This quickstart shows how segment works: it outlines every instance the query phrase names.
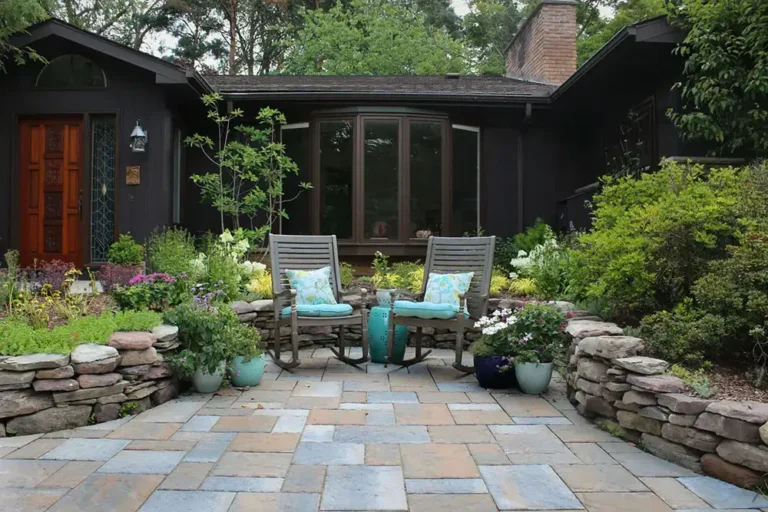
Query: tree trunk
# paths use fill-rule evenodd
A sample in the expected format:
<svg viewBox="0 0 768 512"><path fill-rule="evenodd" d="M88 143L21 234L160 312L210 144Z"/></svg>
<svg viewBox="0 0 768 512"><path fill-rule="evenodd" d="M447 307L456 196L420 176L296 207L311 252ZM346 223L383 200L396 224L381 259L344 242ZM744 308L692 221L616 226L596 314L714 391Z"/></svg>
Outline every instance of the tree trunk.
<svg viewBox="0 0 768 512"><path fill-rule="evenodd" d="M230 28L230 40L229 63L229 74L231 75L235 74L236 50L237 26L237 0L230 0L229 18Z"/></svg>

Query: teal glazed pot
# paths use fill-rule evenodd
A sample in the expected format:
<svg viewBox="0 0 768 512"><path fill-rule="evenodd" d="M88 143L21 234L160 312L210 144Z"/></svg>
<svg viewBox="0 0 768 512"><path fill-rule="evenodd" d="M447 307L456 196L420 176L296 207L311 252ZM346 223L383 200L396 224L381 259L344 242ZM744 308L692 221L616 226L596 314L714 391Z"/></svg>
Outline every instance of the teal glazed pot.
<svg viewBox="0 0 768 512"><path fill-rule="evenodd" d="M220 388L223 381L223 374L224 364L222 363L221 369L217 370L214 374L211 374L206 370L202 368L198 368L192 378L193 384L196 390L201 393L214 393Z"/></svg>
<svg viewBox="0 0 768 512"><path fill-rule="evenodd" d="M261 355L253 358L246 362L242 356L237 356L232 360L231 379L234 386L239 387L252 386L257 386L260 382L263 376L265 368L265 359L263 353Z"/></svg>
<svg viewBox="0 0 768 512"><path fill-rule="evenodd" d="M368 321L368 337L371 360L375 363L386 363L387 351L388 323L390 307L375 306L371 309ZM393 357L395 361L403 360L409 335L407 326L401 325L395 326L394 339L394 346Z"/></svg>
<svg viewBox="0 0 768 512"><path fill-rule="evenodd" d="M553 363L527 363L515 364L515 372L518 384L521 390L526 394L537 395L547 390L552 376L553 368Z"/></svg>

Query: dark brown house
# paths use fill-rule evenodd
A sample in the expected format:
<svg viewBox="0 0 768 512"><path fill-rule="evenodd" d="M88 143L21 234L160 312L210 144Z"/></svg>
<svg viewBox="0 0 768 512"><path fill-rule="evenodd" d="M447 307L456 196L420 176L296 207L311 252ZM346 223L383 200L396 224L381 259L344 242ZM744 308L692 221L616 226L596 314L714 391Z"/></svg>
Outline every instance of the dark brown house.
<svg viewBox="0 0 768 512"><path fill-rule="evenodd" d="M36 259L64 259L83 266L105 262L109 246L119 233L130 232L141 241L157 226L179 223L194 232L218 228L216 213L201 203L188 176L206 170L206 163L199 151L183 147L184 136L211 130L198 97L207 92L220 91L228 108L242 108L251 120L263 105L280 109L288 118L281 137L301 171L301 180L313 182L314 188L288 207L289 217L277 228L285 233L337 234L342 255L369 255L378 249L392 255L423 255L427 234L458 235L480 229L501 236L513 235L541 216L553 225L583 225L588 222L578 204L584 198L576 192L617 164L638 169L652 168L661 156L692 154L696 149L685 147L664 112L678 100L670 87L680 76L681 62L671 52L681 35L660 18L625 28L580 69L576 69L576 5L569 0L543 0L507 49L507 77L429 76L202 76L53 19L35 26L13 43L31 46L48 59L48 65L26 64L0 76L0 252L18 247L25 265ZM131 143L131 135L137 125L148 135L145 151ZM632 145L634 158L624 163L627 143ZM286 188L298 187L294 179Z"/></svg>

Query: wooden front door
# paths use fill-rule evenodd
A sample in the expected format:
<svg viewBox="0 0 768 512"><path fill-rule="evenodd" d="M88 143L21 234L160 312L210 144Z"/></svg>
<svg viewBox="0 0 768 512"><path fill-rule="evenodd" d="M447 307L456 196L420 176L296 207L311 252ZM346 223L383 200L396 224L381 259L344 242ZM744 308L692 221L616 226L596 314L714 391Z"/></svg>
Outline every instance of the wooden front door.
<svg viewBox="0 0 768 512"><path fill-rule="evenodd" d="M20 217L21 261L23 266L32 266L35 260L48 261L56 259L71 262L78 267L82 265L81 242L82 190L82 119L76 118L25 119L21 123Z"/></svg>

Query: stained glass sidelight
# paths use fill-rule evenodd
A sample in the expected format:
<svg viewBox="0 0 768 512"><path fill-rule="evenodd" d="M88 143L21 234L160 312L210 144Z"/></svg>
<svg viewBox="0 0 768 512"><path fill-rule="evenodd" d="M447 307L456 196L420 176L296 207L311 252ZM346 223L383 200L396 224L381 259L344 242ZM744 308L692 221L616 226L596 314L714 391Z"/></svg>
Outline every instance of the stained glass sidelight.
<svg viewBox="0 0 768 512"><path fill-rule="evenodd" d="M115 155L116 133L115 118L111 116L92 117L92 136L91 183L90 191L91 199L90 259L92 263L106 262L108 258L108 250L114 239L115 219Z"/></svg>

